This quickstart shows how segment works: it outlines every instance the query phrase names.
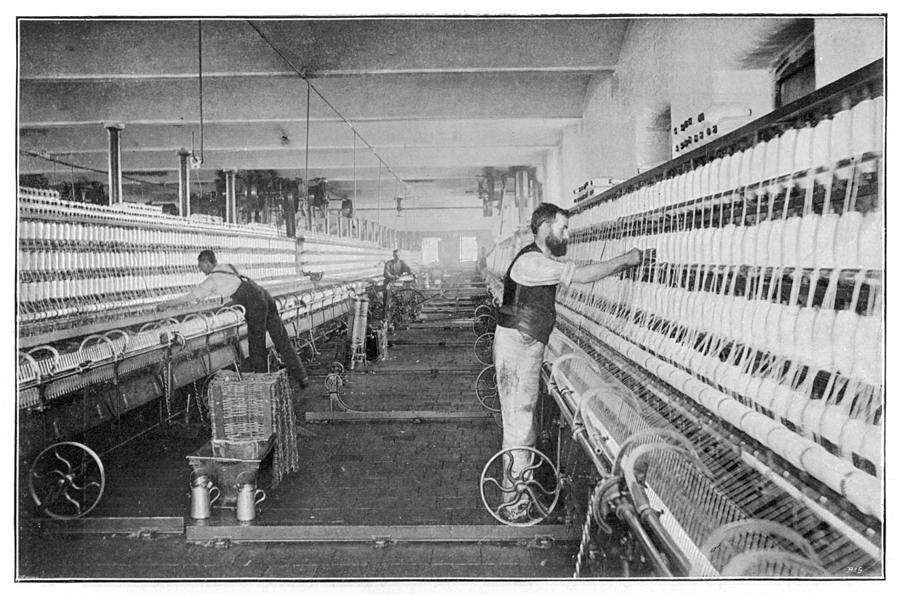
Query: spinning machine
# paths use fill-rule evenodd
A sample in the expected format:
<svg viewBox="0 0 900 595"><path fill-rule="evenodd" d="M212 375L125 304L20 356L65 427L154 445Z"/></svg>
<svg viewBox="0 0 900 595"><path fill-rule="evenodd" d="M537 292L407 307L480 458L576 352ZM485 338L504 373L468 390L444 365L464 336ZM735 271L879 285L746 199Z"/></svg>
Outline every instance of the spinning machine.
<svg viewBox="0 0 900 595"><path fill-rule="evenodd" d="M482 479L482 489L516 484L535 501L523 523L539 522L551 513L561 490L580 509L584 530L575 576L613 549L619 552L619 573L664 576L881 576L883 572L883 272L884 187L882 62L878 62L721 138L587 200L577 201L571 215L568 257L582 263L607 259L636 246L646 252L642 266L595 283L558 287L557 324L547 350L544 378L548 395L558 408L556 453L535 451L527 476L509 477L509 470L494 464L494 480ZM499 244L488 257L488 280L496 300L503 290L500 280L513 256L532 236L521 233ZM579 486L568 446L575 445L590 468Z"/></svg>
<svg viewBox="0 0 900 595"><path fill-rule="evenodd" d="M365 221L336 226L336 233L307 232L300 238L287 237L282 230L259 224L238 225L203 216L184 218L166 215L158 208L126 203L110 207L61 200L55 191L19 189L18 312L19 345L17 391L21 484L39 511L55 518L70 519L86 515L98 504L106 484L101 455L152 428L180 419L189 420L193 410L205 408L203 384L216 370L239 366L247 350L243 309L213 300L188 309L158 313L155 305L188 290L204 277L195 264L198 252L206 247L215 251L221 262L231 263L272 292L296 349L310 358L316 351L316 336L339 328L350 308L350 300L378 279L398 234ZM126 417L131 421L128 437L119 431Z"/></svg>

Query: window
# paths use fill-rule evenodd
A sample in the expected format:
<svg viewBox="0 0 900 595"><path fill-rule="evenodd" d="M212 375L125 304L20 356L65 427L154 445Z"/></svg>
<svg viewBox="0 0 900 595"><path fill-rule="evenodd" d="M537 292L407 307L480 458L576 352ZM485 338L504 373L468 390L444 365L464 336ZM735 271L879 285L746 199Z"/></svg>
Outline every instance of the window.
<svg viewBox="0 0 900 595"><path fill-rule="evenodd" d="M472 236L460 236L459 241L459 262L475 262L478 258L478 245L477 238Z"/></svg>
<svg viewBox="0 0 900 595"><path fill-rule="evenodd" d="M774 78L774 105L776 109L810 93L815 90L815 70L814 39L811 32L798 42L787 49L775 63L773 70Z"/></svg>
<svg viewBox="0 0 900 595"><path fill-rule="evenodd" d="M439 247L440 239L431 237L422 239L422 264L427 265L439 262Z"/></svg>

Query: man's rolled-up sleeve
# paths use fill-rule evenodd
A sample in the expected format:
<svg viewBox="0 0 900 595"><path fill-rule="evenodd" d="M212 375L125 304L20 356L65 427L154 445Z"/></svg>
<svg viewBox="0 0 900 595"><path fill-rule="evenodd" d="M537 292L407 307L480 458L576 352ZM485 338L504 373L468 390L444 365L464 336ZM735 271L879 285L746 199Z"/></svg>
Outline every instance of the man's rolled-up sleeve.
<svg viewBox="0 0 900 595"><path fill-rule="evenodd" d="M575 264L571 262L560 261L551 259L538 252L531 252L523 255L517 260L510 273L512 280L521 285L528 286L535 286L560 284L566 284L570 283L575 270Z"/></svg>

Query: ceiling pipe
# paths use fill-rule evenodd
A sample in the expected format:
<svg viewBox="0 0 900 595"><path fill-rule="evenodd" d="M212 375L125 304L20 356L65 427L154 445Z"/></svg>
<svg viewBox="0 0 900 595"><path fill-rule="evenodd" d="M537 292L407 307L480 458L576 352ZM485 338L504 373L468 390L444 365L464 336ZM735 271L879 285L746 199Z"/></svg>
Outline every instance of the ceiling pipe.
<svg viewBox="0 0 900 595"><path fill-rule="evenodd" d="M109 123L104 125L108 133L108 174L109 196L109 204L114 205L123 202L122 191L121 146L121 133L124 128L124 124L120 123Z"/></svg>
<svg viewBox="0 0 900 595"><path fill-rule="evenodd" d="M203 103L203 67L202 44L202 20L198 20L198 72L199 94L199 121L200 151L198 156L193 152L193 132L192 136L191 166L198 169L203 162L204 156L204 126Z"/></svg>
<svg viewBox="0 0 900 595"><path fill-rule="evenodd" d="M188 161L191 156L189 151L183 149L178 152L179 162L179 216L186 217L190 217L190 169Z"/></svg>
<svg viewBox="0 0 900 595"><path fill-rule="evenodd" d="M364 144L395 179L398 182L403 184L408 195L408 186L404 180L398 176L386 161L377 153L375 149L358 131L349 119L348 119L316 88L312 85L304 71L296 67L290 59L281 51L272 42L254 22L248 20L247 22L259 35L268 46L303 80L307 83L307 94L309 98L309 90L314 91L322 100L354 133ZM307 99L307 110L309 103Z"/></svg>
<svg viewBox="0 0 900 595"><path fill-rule="evenodd" d="M236 194L236 170L230 169L225 171L226 187L226 223L237 223Z"/></svg>

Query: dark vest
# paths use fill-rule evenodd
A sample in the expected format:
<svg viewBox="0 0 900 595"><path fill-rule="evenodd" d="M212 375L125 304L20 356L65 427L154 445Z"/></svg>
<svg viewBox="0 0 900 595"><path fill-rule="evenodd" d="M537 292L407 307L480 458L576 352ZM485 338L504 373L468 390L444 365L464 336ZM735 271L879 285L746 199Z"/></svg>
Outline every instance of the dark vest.
<svg viewBox="0 0 900 595"><path fill-rule="evenodd" d="M555 322L555 306L557 285L525 286L514 282L511 277L511 270L518 259L524 254L531 252L541 252L540 248L533 242L521 250L512 261L505 275L503 299L497 325L516 329L524 333L542 343L547 344Z"/></svg>
<svg viewBox="0 0 900 595"><path fill-rule="evenodd" d="M239 278L242 283L231 297L232 301L243 306L246 311L264 306L267 300L267 291L251 279L237 272L237 269L232 265L228 265L233 272L218 270L213 273L219 273L233 275Z"/></svg>

